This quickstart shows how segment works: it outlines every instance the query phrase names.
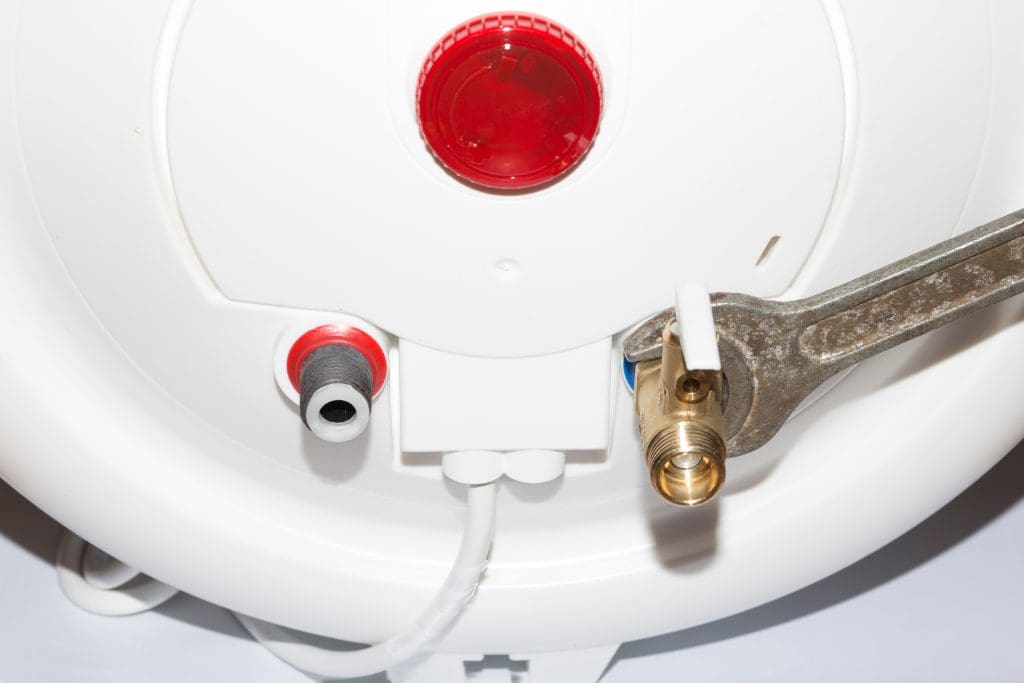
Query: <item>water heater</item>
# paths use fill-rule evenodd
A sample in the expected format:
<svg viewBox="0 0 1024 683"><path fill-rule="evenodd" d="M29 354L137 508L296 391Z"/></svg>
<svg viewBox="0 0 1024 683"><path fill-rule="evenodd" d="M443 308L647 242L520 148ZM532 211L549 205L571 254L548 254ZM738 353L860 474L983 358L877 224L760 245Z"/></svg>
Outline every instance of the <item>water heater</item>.
<svg viewBox="0 0 1024 683"><path fill-rule="evenodd" d="M707 622L767 602L832 573L892 540L958 494L1024 437L1024 407L1008 378L1024 376L1022 302L1008 299L1024 286L1024 173L1023 8L1012 2L698 2L529 0L507 7L471 0L366 2L239 0L28 0L0 3L0 255L0 476L72 531L61 550L61 584L76 603L104 615L142 610L182 590L232 610L277 655L321 679L386 671L394 682L464 680L466 663L497 652L525 661L530 683L596 680L620 643ZM340 653L310 635L373 645Z"/></svg>

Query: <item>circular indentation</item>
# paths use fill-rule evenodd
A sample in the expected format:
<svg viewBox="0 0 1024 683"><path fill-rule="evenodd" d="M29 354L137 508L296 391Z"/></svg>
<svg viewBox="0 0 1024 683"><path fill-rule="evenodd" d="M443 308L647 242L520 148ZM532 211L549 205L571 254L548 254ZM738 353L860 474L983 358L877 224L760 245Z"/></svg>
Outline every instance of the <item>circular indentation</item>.
<svg viewBox="0 0 1024 683"><path fill-rule="evenodd" d="M684 375L678 378L675 389L675 393L679 400L691 403L695 403L703 400L711 388L711 384L696 373Z"/></svg>
<svg viewBox="0 0 1024 683"><path fill-rule="evenodd" d="M701 388L701 381L693 377L688 377L682 380L681 386L682 392L688 394L697 394Z"/></svg>
<svg viewBox="0 0 1024 683"><path fill-rule="evenodd" d="M521 271L521 266L515 259L501 259L495 263L494 270L496 276L499 280L506 281L513 281L519 278Z"/></svg>
<svg viewBox="0 0 1024 683"><path fill-rule="evenodd" d="M422 135L438 160L450 171L471 183L494 189L525 189L551 181L571 168L584 155L594 139L600 121L602 90L600 74L592 55L573 34L547 18L526 14L480 16L455 28L433 47L421 70L417 94L417 109Z"/></svg>

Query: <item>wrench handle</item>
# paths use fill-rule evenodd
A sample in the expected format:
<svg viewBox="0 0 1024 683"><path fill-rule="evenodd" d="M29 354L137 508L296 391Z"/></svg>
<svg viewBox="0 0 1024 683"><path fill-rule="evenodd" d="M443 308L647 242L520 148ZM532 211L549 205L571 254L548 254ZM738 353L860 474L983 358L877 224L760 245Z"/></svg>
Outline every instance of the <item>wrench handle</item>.
<svg viewBox="0 0 1024 683"><path fill-rule="evenodd" d="M1024 291L1024 211L1019 211L967 232L826 292L791 304L795 310L806 311L805 328L798 337L800 353L812 362L846 367L941 326L958 318Z"/></svg>

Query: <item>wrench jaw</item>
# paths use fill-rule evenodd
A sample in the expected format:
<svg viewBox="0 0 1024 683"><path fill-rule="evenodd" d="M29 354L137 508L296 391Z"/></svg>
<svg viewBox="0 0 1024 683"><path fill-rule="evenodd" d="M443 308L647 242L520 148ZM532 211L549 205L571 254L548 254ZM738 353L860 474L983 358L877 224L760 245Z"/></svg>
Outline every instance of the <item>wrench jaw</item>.
<svg viewBox="0 0 1024 683"><path fill-rule="evenodd" d="M728 457L743 455L761 447L775 435L801 401L834 372L832 368L812 367L800 351L799 333L807 323L800 313L805 302L774 302L743 294L712 294L712 305L722 365L722 389L720 393ZM653 367L662 367L666 342L665 332L675 321L674 310L667 309L648 320L624 341L624 352L628 360L638 362L637 389L639 393L642 368L647 363L654 363Z"/></svg>
<svg viewBox="0 0 1024 683"><path fill-rule="evenodd" d="M814 315L803 307L803 302L776 302L746 295L729 293L714 295L713 310L727 389L727 402L725 408L729 454L732 458L758 449L772 439L799 404L817 387L837 370L808 363L800 348L800 334L806 325L806 317Z"/></svg>
<svg viewBox="0 0 1024 683"><path fill-rule="evenodd" d="M722 363L723 385L722 407L729 458L744 453L742 436L743 428L749 417L756 390L755 378L751 373L744 360L744 353L738 340L726 335L719 328L719 351Z"/></svg>

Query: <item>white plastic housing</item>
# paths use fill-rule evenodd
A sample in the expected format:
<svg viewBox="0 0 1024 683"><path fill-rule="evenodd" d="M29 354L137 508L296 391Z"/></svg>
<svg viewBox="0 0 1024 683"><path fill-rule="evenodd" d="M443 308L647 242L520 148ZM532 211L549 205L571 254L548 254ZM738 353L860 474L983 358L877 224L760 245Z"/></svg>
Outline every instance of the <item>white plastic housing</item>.
<svg viewBox="0 0 1024 683"><path fill-rule="evenodd" d="M570 351L529 358L477 358L435 351L402 339L400 346L401 448L408 452L434 452L480 449L503 450L539 449L604 451L608 447L611 379L615 377L610 338Z"/></svg>

